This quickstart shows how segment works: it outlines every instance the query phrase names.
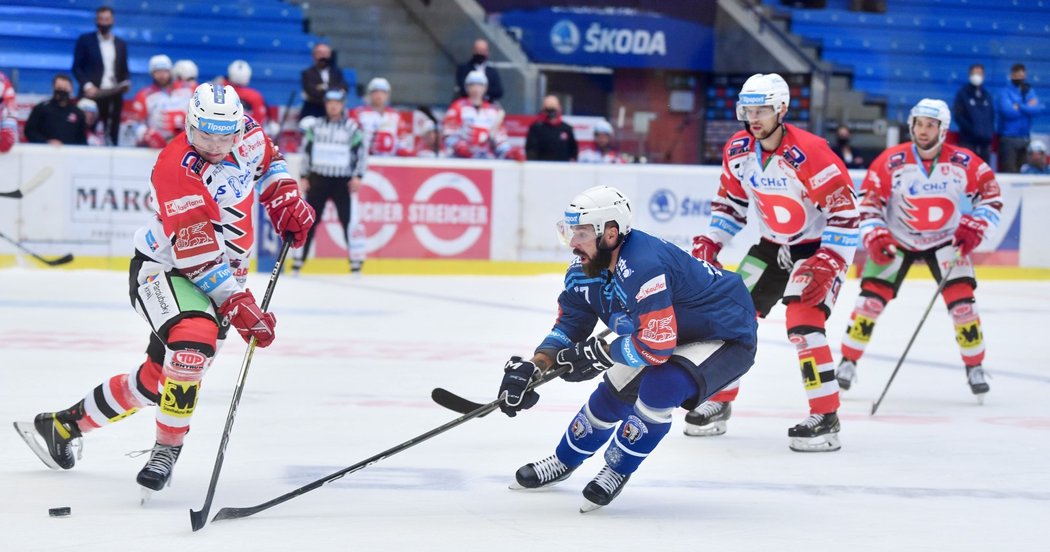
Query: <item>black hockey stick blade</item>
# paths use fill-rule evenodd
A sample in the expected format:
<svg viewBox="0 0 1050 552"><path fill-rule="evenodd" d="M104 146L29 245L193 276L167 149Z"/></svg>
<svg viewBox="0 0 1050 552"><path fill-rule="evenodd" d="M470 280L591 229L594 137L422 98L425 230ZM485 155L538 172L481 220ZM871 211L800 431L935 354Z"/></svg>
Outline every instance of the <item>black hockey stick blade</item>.
<svg viewBox="0 0 1050 552"><path fill-rule="evenodd" d="M476 410L484 405L474 402L442 388L436 388L432 390L431 398L434 402L443 407L450 410L461 414L465 414ZM487 413L480 416L478 417L484 417Z"/></svg>
<svg viewBox="0 0 1050 552"><path fill-rule="evenodd" d="M468 421L488 414L497 409L501 401L497 399L438 427L350 466L256 506L246 507L228 507L220 509L212 520L217 521L244 518L263 511L309 492L341 478L368 467L382 460L428 440ZM569 366L562 366L547 373L529 388L533 389L557 378L569 370Z"/></svg>
<svg viewBox="0 0 1050 552"><path fill-rule="evenodd" d="M16 190L8 192L0 192L0 197L15 199L19 199L23 197L23 193L20 189L16 189Z"/></svg>
<svg viewBox="0 0 1050 552"><path fill-rule="evenodd" d="M0 234L0 238L12 244L19 249L33 258L42 263L49 266L57 266L70 263L74 260L74 256L70 253L58 258L52 259L47 259L28 249L19 242L1 233Z"/></svg>

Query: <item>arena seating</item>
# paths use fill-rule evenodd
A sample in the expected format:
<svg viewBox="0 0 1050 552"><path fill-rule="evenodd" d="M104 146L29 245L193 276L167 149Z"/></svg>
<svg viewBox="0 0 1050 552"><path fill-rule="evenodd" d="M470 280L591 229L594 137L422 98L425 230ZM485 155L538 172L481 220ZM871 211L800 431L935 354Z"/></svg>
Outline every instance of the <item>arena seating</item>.
<svg viewBox="0 0 1050 552"><path fill-rule="evenodd" d="M1017 62L1026 64L1028 77L1044 101L1050 99L1050 90L1042 87L1050 84L1050 50L1044 47L1050 32L1050 0L889 0L886 14L847 11L844 1L829 2L826 9L790 9L773 0L764 0L767 4L790 13L792 32L819 44L824 59L853 69L855 89L886 97L889 117L902 121L911 107L922 97L937 97L951 102L956 92L967 80L969 65L982 62L986 69L986 86L994 92L1006 85L1010 66ZM1050 117L1037 118L1034 132L1050 132Z"/></svg>
<svg viewBox="0 0 1050 552"><path fill-rule="evenodd" d="M247 60L253 68L251 86L260 90L269 105L284 105L294 93L294 103L301 103L299 72L310 63L310 47L320 39L305 32L301 7L274 0L231 0L221 3L211 0L181 0L177 2L151 2L140 0L6 0L0 8L0 55L0 69L17 79L17 92L50 94L52 76L59 72L70 73L75 40L80 34L94 30L94 10L104 3L114 8L116 17L115 33L128 42L133 91L152 82L146 70L148 59L155 54L166 54L174 60L191 59L199 66L201 81L224 75L228 64L235 59ZM357 83L353 70L345 69L351 87Z"/></svg>

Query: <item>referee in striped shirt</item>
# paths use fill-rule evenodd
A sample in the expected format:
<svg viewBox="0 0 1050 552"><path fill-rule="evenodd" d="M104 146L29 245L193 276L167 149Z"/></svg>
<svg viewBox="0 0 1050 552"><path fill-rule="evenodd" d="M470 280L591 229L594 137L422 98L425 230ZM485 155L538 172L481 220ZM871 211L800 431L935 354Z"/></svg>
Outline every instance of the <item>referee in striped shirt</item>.
<svg viewBox="0 0 1050 552"><path fill-rule="evenodd" d="M357 192L367 167L367 146L363 130L354 120L348 117L345 102L345 92L341 90L330 90L325 95L325 117L305 117L299 122L304 134L304 154L302 164L302 186L306 194L306 200L318 214L319 222L326 203L329 199L333 201L349 247L348 227L350 223L351 203L351 192ZM307 256L318 224L314 224L309 232L300 257L293 260L293 271L298 274ZM350 265L352 271L360 270L359 266Z"/></svg>

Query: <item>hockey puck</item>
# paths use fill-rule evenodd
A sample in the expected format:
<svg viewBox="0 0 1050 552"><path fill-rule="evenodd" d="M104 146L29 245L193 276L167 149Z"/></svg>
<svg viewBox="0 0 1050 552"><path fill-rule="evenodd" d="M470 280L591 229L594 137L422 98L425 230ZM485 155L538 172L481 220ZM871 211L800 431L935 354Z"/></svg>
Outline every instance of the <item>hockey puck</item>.
<svg viewBox="0 0 1050 552"><path fill-rule="evenodd" d="M54 517L63 517L71 515L71 507L60 507L58 508L51 508L48 510L49 516Z"/></svg>

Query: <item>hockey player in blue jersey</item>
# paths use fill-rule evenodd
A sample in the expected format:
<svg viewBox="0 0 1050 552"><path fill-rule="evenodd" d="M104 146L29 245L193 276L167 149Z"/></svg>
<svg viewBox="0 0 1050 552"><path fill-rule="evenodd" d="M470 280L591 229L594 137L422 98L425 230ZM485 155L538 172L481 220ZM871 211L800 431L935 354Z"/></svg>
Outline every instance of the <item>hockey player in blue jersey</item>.
<svg viewBox="0 0 1050 552"><path fill-rule="evenodd" d="M553 455L518 469L514 488L536 489L562 481L613 437L604 457L606 464L584 489L583 513L607 505L618 495L629 478L670 429L673 409L680 407L691 409L748 371L754 361L757 339L756 313L742 278L734 273L721 271L669 243L631 227L632 215L628 199L616 189L598 185L574 197L558 227L577 258L566 271L565 288L558 297L559 313L553 328L529 360L514 355L507 363L499 394L501 410L509 416L535 405L540 396L526 386L546 371L560 365L572 367L562 378L575 383L603 375L602 380L570 424ZM599 319L618 336L609 344L591 335Z"/></svg>

